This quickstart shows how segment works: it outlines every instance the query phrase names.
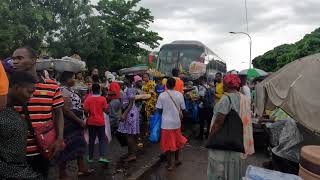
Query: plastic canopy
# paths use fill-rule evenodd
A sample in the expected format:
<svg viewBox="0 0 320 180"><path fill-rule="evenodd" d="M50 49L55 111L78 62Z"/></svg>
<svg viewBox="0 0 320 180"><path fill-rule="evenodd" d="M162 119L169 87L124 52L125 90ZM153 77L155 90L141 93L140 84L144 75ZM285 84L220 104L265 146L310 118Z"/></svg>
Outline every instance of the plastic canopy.
<svg viewBox="0 0 320 180"><path fill-rule="evenodd" d="M288 64L276 72L272 74L267 78L256 86L256 112L261 116L265 109L273 110L276 107L280 107L294 119L309 129L316 133L320 133L320 54L315 54L294 61Z"/></svg>

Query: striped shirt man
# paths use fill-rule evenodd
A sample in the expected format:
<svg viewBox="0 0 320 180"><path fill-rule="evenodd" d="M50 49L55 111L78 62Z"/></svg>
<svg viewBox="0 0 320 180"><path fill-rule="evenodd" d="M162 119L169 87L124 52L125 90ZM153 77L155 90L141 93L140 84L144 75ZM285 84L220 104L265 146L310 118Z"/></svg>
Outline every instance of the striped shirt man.
<svg viewBox="0 0 320 180"><path fill-rule="evenodd" d="M62 95L62 93L59 87L55 81L46 79L41 79L35 86L35 91L29 101L27 105L28 111L30 118L33 127L37 127L41 126L45 122L53 120L53 115L52 111L56 108L64 106L64 101ZM26 151L28 156L32 156L39 155L40 152L34 137L29 131L27 142L27 147ZM24 117L23 106L18 106L14 108Z"/></svg>

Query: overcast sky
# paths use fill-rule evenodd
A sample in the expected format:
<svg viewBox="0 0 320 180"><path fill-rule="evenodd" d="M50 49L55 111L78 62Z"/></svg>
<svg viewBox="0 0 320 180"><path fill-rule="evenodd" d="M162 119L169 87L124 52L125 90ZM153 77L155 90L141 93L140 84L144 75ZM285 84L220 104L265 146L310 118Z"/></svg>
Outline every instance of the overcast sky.
<svg viewBox="0 0 320 180"><path fill-rule="evenodd" d="M212 50L226 61L229 70L234 69L241 70L249 67L249 39L244 35L235 35L227 33L230 31L246 31L245 10L244 0L141 0L140 4L144 7L149 8L155 18L155 22L151 25L151 29L159 33L163 40L160 45L177 40L198 40L204 43ZM253 42L252 49L252 59L257 56L260 55L273 48L284 43L293 43L302 38L307 33L309 33L320 26L320 0L247 0L249 28L249 32L252 37Z"/></svg>

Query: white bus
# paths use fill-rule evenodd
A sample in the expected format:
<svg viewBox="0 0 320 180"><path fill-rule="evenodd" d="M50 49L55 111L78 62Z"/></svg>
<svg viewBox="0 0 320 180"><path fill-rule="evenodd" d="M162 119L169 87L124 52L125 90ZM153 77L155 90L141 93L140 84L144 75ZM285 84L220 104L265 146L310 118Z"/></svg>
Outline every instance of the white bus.
<svg viewBox="0 0 320 180"><path fill-rule="evenodd" d="M188 72L191 62L198 62L206 64L206 74L214 74L218 72L226 73L226 63L216 54L206 46L202 43L198 41L175 41L171 43L163 45L160 50L158 57L157 66L157 70L166 75L170 76L173 68L177 68L182 69L186 72Z"/></svg>

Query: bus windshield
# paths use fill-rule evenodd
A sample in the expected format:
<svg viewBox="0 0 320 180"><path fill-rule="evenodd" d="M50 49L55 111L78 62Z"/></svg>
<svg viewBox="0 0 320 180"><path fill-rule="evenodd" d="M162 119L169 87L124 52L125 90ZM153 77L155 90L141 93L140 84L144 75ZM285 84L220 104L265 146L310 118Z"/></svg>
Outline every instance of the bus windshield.
<svg viewBox="0 0 320 180"><path fill-rule="evenodd" d="M171 44L173 45L169 45L162 47L159 53L159 65L158 69L163 73L168 75L169 74L170 74L173 68L181 68L185 71L188 71L190 65L193 61L197 61L204 51L204 48L202 47L191 45L183 45Z"/></svg>

